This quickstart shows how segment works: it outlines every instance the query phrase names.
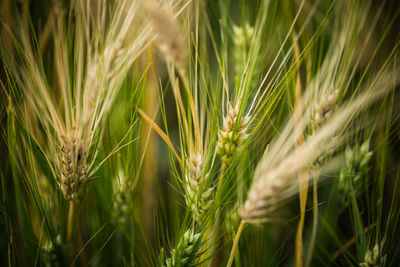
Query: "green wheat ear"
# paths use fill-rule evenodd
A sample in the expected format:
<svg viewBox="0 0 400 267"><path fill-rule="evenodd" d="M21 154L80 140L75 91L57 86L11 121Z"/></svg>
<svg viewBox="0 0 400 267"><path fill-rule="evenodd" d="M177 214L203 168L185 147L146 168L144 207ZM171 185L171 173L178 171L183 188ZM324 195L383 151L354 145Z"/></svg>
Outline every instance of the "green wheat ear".
<svg viewBox="0 0 400 267"><path fill-rule="evenodd" d="M370 140L368 138L361 146L357 144L352 147L348 146L345 151L346 163L345 167L341 170L339 178L339 188L342 194L343 198L349 195L351 191L351 184L354 191L359 192L363 186L363 182L362 180L363 176L367 174L368 170L368 164L373 154L369 147ZM349 199L341 199L347 206Z"/></svg>
<svg viewBox="0 0 400 267"><path fill-rule="evenodd" d="M371 250L368 249L365 254L364 259L365 260L358 265L361 267L382 267L386 266L386 261L387 255L383 255L382 246L378 245L380 244L375 244L374 248Z"/></svg>
<svg viewBox="0 0 400 267"><path fill-rule="evenodd" d="M218 132L217 153L221 158L224 165L228 164L232 159L237 149L249 135L246 132L248 123L250 118L246 116L242 118L239 118L238 115L240 103L239 103L233 108L230 104L229 107L228 115L224 118L223 123L223 128Z"/></svg>
<svg viewBox="0 0 400 267"><path fill-rule="evenodd" d="M214 192L214 187L208 185L208 174L203 174L203 168L204 164L202 155L199 153L196 155L192 155L188 163L188 169L185 176L186 182L186 187L187 193L185 197L187 205L191 211L193 218L196 222L201 223L204 218L208 213L214 201L212 196Z"/></svg>
<svg viewBox="0 0 400 267"><path fill-rule="evenodd" d="M127 176L124 172L125 171L119 170L117 179L113 179L113 189L114 193L113 210L112 215L114 220L116 224L123 227L129 222L129 218L133 215L133 204L132 192L129 180Z"/></svg>
<svg viewBox="0 0 400 267"><path fill-rule="evenodd" d="M195 234L193 230L188 230L181 238L178 243L176 247L171 251L171 257L166 260L166 267L185 267L196 266L196 261L204 253L199 251L203 243L202 240L202 234L200 233Z"/></svg>
<svg viewBox="0 0 400 267"><path fill-rule="evenodd" d="M41 255L43 262L44 263L46 267L59 267L66 266L66 261L65 263L66 255L66 244L62 242L61 236L60 235L56 237L54 241L52 240L47 240L41 248Z"/></svg>

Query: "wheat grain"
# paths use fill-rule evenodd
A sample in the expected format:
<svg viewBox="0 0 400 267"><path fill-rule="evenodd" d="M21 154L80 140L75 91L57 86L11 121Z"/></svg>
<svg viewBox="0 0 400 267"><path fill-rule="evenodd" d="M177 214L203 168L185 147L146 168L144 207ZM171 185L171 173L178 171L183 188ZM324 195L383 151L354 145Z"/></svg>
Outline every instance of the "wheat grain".
<svg viewBox="0 0 400 267"><path fill-rule="evenodd" d="M201 246L202 242L201 240L202 236L200 233L195 234L192 230L188 230L181 238L178 243L176 247L171 251L171 257L166 260L167 267L184 267L195 266L195 261L200 257L201 253L199 250Z"/></svg>
<svg viewBox="0 0 400 267"><path fill-rule="evenodd" d="M217 152L221 157L221 159L224 164L228 164L232 159L234 155L237 148L246 140L248 136L246 132L248 124L250 117L246 116L241 118L238 117L240 103L237 103L234 109L229 103L229 108L228 115L224 118L223 123L223 130L221 129L218 133Z"/></svg>
<svg viewBox="0 0 400 267"><path fill-rule="evenodd" d="M85 146L79 138L75 129L72 134L73 135L68 137L63 135L61 136L62 144L61 150L62 154L61 181L60 188L65 197L69 200L74 200L78 196L79 190L87 178L85 170L86 152Z"/></svg>
<svg viewBox="0 0 400 267"><path fill-rule="evenodd" d="M212 205L214 200L212 196L214 192L214 186L208 186L208 175L203 173L203 169L204 165L203 158L201 153L196 153L198 154L192 155L188 165L185 177L186 181L186 186L187 194L185 195L186 199L186 202L192 213L193 219L199 223L203 220L205 216L208 212Z"/></svg>

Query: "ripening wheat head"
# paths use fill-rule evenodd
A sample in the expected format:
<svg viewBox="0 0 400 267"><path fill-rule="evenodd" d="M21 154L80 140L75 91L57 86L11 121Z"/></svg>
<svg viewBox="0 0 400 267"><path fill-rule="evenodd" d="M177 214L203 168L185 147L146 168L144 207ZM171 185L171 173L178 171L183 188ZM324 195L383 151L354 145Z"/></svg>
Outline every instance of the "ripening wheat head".
<svg viewBox="0 0 400 267"><path fill-rule="evenodd" d="M231 104L228 104L228 112L227 116L223 120L223 127L218 133L217 152L221 157L223 164L228 164L234 155L237 149L249 135L246 132L250 116L240 116L239 111L240 101L233 108Z"/></svg>
<svg viewBox="0 0 400 267"><path fill-rule="evenodd" d="M26 103L30 103L28 112L32 112L37 117L40 127L27 122L25 126L36 140L44 140L39 144L44 152L53 173L65 198L69 200L75 199L81 187L98 168L95 163L104 127L103 122L114 101L123 80L131 65L149 43L149 25L137 19L138 6L139 0L117 1L111 5L103 1L87 1L74 1L68 10L59 9L57 14L52 36L54 49L49 52L54 64L54 69L42 66L42 59L37 47L32 41L32 32L22 25L14 38L19 54L16 61L8 60L7 66L11 75L22 92ZM71 15L76 19L72 22L68 19Z"/></svg>
<svg viewBox="0 0 400 267"><path fill-rule="evenodd" d="M345 3L341 6L345 12L340 13L343 17L336 21L332 36L331 45L318 71L307 86L302 96L303 102L300 108L304 118L300 121L290 120L270 145L267 155L259 162L255 172L253 184L248 192L247 199L239 212L244 221L254 223L268 219L268 213L276 209L279 203L296 193L298 182L296 176L306 170L321 157L325 158L320 169L307 172L312 176L325 169L338 168L341 161L336 157L329 157L329 155L338 156L338 150L345 140L363 127L367 127L369 121L363 121L363 125L352 131L346 130L357 115L363 111L375 101L389 93L398 83L396 72L398 68L394 58L389 58L375 70L364 70L361 65L363 53L366 48L365 44L369 39L376 20L369 24L366 40L359 37L362 30L367 24L368 18L368 7L361 7L355 10L353 5ZM307 131L311 132L304 142L296 147L296 141ZM368 74L368 79L358 78L354 75L361 69ZM354 81L357 86L353 88Z"/></svg>
<svg viewBox="0 0 400 267"><path fill-rule="evenodd" d="M297 181L296 176L308 168L321 157L334 153L349 135L354 133L346 132L346 128L351 124L351 120L374 101L388 93L395 83L396 78L385 63L377 73L371 73L371 79L367 81L359 81L360 86L347 102L342 102L347 92L351 90L350 83L355 79L354 75L360 64L360 56L357 52L360 48L355 41L349 42L359 34L361 25L366 21L365 12L355 13L351 11L354 16L347 16L337 25L338 29L334 33L332 43L319 70L307 87L303 96L302 110L303 118L299 123L289 120L279 136L270 145L268 153L259 163L254 174L254 180L240 213L243 220L249 222L259 222L266 218L268 212L274 210L279 203L296 192ZM336 168L339 161L332 158L327 157L328 161L323 161L323 167ZM311 135L300 145L296 148L296 142L307 130L311 129ZM308 173L315 176L320 170ZM361 92L358 97L353 95L357 92ZM365 122L365 127L369 122Z"/></svg>
<svg viewBox="0 0 400 267"><path fill-rule="evenodd" d="M393 73L386 73L381 75L377 80L366 86L365 91L357 97L345 103L339 108L333 111L322 126L317 129L301 146L295 148L295 143L301 131L293 131L293 122L289 121L280 136L270 144L270 148L266 156L264 156L258 164L254 176L252 185L249 190L246 201L240 211L240 215L245 222L255 223L267 220L268 213L275 210L280 203L296 193L297 187L297 181L296 176L307 168L320 157L334 152L345 140L351 133L344 130L350 124L352 119L379 98L390 92L393 85ZM340 161L332 159L322 165L320 171L324 169L338 168ZM303 131L310 121L310 118L300 126ZM309 176L318 175L319 171L309 172ZM305 112L306 115L312 112Z"/></svg>
<svg viewBox="0 0 400 267"><path fill-rule="evenodd" d="M176 18L172 8L177 7L184 1L179 0L175 1L168 1L160 2L153 0L143 1L143 6L148 16L152 29L155 34L156 41L155 43L167 61L173 63L177 68L182 69L184 68L187 54L186 53L185 40L182 34L182 30ZM190 4L190 1L186 2Z"/></svg>

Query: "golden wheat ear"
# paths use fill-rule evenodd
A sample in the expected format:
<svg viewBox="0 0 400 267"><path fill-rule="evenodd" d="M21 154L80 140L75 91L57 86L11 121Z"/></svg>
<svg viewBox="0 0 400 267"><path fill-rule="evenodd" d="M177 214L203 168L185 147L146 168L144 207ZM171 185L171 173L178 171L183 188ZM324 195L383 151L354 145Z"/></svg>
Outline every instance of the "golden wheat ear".
<svg viewBox="0 0 400 267"><path fill-rule="evenodd" d="M76 199L82 186L99 166L95 165L104 130L104 124L127 74L133 63L150 43L150 23L138 18L139 0L119 1L109 4L104 1L73 1L68 9L59 8L51 35L53 49L46 52L45 56L54 62L55 69L43 68L44 55L38 52L37 44L33 40L32 28L21 26L16 33L12 33L19 57L9 66L10 73L22 91L26 106L41 126L41 128L25 120L27 130L34 135L51 166L53 173L63 195L69 200ZM21 109L20 113L24 116L25 111ZM70 21L70 16L74 16L74 21Z"/></svg>
<svg viewBox="0 0 400 267"><path fill-rule="evenodd" d="M72 137L67 137L64 135L61 136L62 144L61 150L62 158L61 175L60 188L66 199L70 200L74 200L78 195L79 190L84 183L85 183L87 179L87 175L85 169L86 149L85 144L79 139L77 135L73 134Z"/></svg>
<svg viewBox="0 0 400 267"><path fill-rule="evenodd" d="M390 74L383 74L361 95L351 100L335 111L329 116L322 127L321 127L300 146L294 149L294 144L291 144L290 140L297 140L296 136L293 136L293 131L286 131L289 135L279 137L276 141L271 143L270 149L267 155L262 159L258 165L254 175L254 181L248 193L246 201L240 210L240 214L244 222L255 223L265 220L267 213L271 206L283 201L297 192L293 178L298 174L307 168L321 156L336 150L346 139L346 133L345 128L360 112L390 92L390 85L393 84L393 79ZM287 129L292 129L292 122L288 122ZM285 141L287 148L282 147ZM327 161L325 165L330 164Z"/></svg>
<svg viewBox="0 0 400 267"><path fill-rule="evenodd" d="M183 71L186 63L187 51L185 40L182 30L175 16L170 7L152 0L143 1L143 6L151 23L156 40L155 43L167 61L175 65L178 69Z"/></svg>

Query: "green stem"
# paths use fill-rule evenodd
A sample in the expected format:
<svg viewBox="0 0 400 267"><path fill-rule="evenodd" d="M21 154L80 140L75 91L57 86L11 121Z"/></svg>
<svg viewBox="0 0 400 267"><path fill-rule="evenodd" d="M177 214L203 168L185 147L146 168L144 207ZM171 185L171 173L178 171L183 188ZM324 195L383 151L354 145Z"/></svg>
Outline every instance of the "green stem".
<svg viewBox="0 0 400 267"><path fill-rule="evenodd" d="M69 207L68 215L67 226L67 241L69 241L71 237L73 225L74 209L74 203L75 202L71 201Z"/></svg>
<svg viewBox="0 0 400 267"><path fill-rule="evenodd" d="M318 184L317 186L318 181L318 177L316 177L315 179L314 177L313 192L313 203L314 207L313 212L313 225L310 242L309 248L307 252L306 263L306 267L309 267L311 263L314 249L315 245L317 231L318 221L318 195L317 197L318 189Z"/></svg>
<svg viewBox="0 0 400 267"><path fill-rule="evenodd" d="M235 254L240 238L240 237L245 225L245 223L246 222L242 221L241 222L238 229L237 233L236 233L232 248L230 254L229 259L227 265L227 267L231 267L234 259Z"/></svg>

